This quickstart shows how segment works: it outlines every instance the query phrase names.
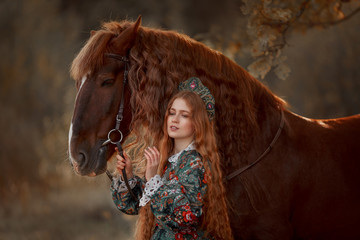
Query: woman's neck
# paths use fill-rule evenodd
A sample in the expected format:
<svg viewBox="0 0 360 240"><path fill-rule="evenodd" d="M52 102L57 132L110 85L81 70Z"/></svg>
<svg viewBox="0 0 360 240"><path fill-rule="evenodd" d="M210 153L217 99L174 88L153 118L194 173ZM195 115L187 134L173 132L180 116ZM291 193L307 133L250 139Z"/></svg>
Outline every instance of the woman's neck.
<svg viewBox="0 0 360 240"><path fill-rule="evenodd" d="M188 146L190 145L190 143L194 140L192 139L174 139L174 154L175 154L183 150Z"/></svg>

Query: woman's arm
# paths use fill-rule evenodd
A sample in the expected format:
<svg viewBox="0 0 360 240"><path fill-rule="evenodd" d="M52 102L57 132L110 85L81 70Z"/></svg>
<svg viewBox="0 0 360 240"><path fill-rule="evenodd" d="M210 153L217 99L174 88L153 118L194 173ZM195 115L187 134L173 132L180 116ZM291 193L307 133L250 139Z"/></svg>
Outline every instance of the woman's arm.
<svg viewBox="0 0 360 240"><path fill-rule="evenodd" d="M131 161L128 155L124 151L124 158L121 157L120 154L117 154L117 162L116 166L119 173L120 173L119 177L115 178L112 182L110 189L112 194L112 198L117 208L121 211L127 214L133 215L138 213L139 209L138 200L142 194L142 190L144 187L143 180L138 177L137 176L133 177ZM133 199L123 179L122 174L123 169L125 169L126 173L129 178L129 185L137 199Z"/></svg>
<svg viewBox="0 0 360 240"><path fill-rule="evenodd" d="M113 180L111 185L110 190L112 194L112 198L114 203L119 210L127 214L132 215L137 215L139 210L138 200L133 199L125 184L125 183L122 179L122 177L118 177ZM129 184L133 192L137 198L138 199L140 199L142 195L143 184L143 180L136 176L130 179L129 180Z"/></svg>

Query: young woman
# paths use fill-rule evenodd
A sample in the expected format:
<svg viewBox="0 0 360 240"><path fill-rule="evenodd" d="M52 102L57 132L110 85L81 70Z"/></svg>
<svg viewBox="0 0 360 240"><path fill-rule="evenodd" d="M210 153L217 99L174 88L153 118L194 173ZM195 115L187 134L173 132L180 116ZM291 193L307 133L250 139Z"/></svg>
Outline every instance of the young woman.
<svg viewBox="0 0 360 240"><path fill-rule="evenodd" d="M131 197L122 179L116 179L111 186L113 201L120 210L128 214L140 214L136 238L140 239L232 239L225 198L225 194L220 167L220 162L214 135L213 122L215 111L214 107L215 101L209 90L204 86L198 78L191 78L179 85L179 92L170 101L165 115L163 131L164 135L160 143L160 152L154 147L147 148L144 153L147 163L144 180L132 175L131 161L125 153L125 160L118 155L117 169L120 173L125 168L133 192L140 199L139 203Z"/></svg>

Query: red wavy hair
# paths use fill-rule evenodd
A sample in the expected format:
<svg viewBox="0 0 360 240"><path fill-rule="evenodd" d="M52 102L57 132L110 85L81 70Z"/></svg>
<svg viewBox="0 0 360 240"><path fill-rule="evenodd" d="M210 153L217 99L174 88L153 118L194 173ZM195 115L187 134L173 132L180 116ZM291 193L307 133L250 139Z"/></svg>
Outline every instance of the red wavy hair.
<svg viewBox="0 0 360 240"><path fill-rule="evenodd" d="M128 76L131 93L130 102L132 110L131 135L136 143L142 144L135 152L141 157L145 147L151 145L158 146L164 134L162 127L168 101L176 93L179 82L194 76L199 77L212 93L216 101L216 118L222 120L211 123L215 129L218 151L221 157L221 165L224 172L232 168L249 164L247 157L252 141L259 132L259 120L263 121L264 110L270 107L274 109L283 109L287 104L275 95L265 86L254 78L240 66L219 52L215 51L183 34L172 31L166 31L140 26L135 41L129 52L130 67ZM78 81L87 73L103 67L105 60L105 53L111 52L108 42L135 23L127 21L120 22L106 22L90 39L73 62L71 69L71 76ZM249 199L254 208L258 205L266 205L267 190L262 187L255 175L247 173L239 176ZM143 158L137 162L140 167L135 168L139 176L144 176L145 164ZM234 201L230 197L227 201ZM144 207L141 212L146 211ZM139 232L143 231L139 227Z"/></svg>
<svg viewBox="0 0 360 240"><path fill-rule="evenodd" d="M202 228L216 239L232 239L232 236L228 214L228 210L225 196L225 188L222 180L223 178L220 164L221 164L217 148L214 132L214 123L210 122L207 113L204 103L200 97L196 93L188 91L181 91L173 96L169 102L165 115L163 127L164 134L160 141L160 146L161 158L158 172L161 176L168 162L168 157L174 152L174 140L168 136L167 129L167 119L169 114L169 110L175 100L179 98L185 100L191 111L191 117L195 131L195 137L194 141L197 151L201 154L205 169L205 176L207 176L208 187L203 210L204 215L202 221ZM148 204L140 214L138 224L137 239L150 239L154 222L154 217L150 209Z"/></svg>

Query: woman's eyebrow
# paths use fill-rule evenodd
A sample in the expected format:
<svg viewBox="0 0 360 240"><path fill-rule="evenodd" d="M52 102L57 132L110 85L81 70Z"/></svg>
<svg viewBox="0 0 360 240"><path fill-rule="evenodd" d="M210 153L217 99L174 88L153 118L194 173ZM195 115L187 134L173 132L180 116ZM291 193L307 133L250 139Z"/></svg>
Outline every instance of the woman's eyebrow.
<svg viewBox="0 0 360 240"><path fill-rule="evenodd" d="M187 113L191 113L189 111L185 110L180 110L180 112Z"/></svg>
<svg viewBox="0 0 360 240"><path fill-rule="evenodd" d="M186 112L184 113L190 113L190 111L184 110L178 110L180 112L184 112L182 113ZM171 110L174 111L178 111L176 110L178 109L170 108L170 112Z"/></svg>

